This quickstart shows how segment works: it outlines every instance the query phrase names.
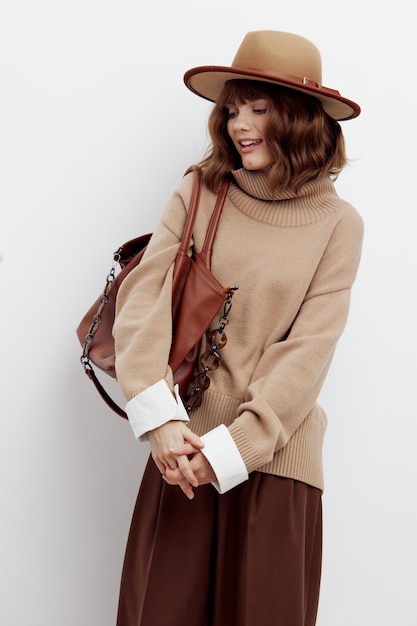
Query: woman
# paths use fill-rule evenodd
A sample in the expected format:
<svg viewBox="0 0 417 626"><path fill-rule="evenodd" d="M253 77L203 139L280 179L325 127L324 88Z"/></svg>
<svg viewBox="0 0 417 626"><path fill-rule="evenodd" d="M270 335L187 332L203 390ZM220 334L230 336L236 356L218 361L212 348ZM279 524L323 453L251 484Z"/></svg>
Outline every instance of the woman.
<svg viewBox="0 0 417 626"><path fill-rule="evenodd" d="M322 86L320 53L310 41L296 35L273 31L254 31L245 36L231 67L199 67L187 71L184 82L195 93L215 103L208 125L213 145L201 165L204 182L196 227L193 234L195 249L200 250L222 179L230 177L228 193L214 243L211 269L221 284L237 284L219 368L212 373L200 406L187 413L175 387L168 361L170 347L172 270L190 200L193 174L185 175L167 206L141 265L126 278L119 292L115 329L117 377L128 400L126 410L137 439L150 441L151 457L143 478L128 540L120 596L118 626L312 626L316 623L321 569L321 495L323 487L321 448L327 419L316 401L347 318L351 289L359 264L363 226L356 209L338 197L332 181L347 163L340 120L357 117L359 105Z"/></svg>

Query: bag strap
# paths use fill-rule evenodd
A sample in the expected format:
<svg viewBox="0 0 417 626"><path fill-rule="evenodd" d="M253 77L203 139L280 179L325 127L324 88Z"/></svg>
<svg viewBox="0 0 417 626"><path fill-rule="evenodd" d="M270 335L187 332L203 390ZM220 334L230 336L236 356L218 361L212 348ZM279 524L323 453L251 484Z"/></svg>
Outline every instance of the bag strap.
<svg viewBox="0 0 417 626"><path fill-rule="evenodd" d="M193 233L201 194L202 180L202 176L201 169L197 166L192 166L187 170L185 174L194 171L194 184L187 218L179 250L183 254L188 254L188 249ZM211 264L211 258L214 240L229 186L229 179L225 178L222 183L209 224L202 250L200 256L210 270Z"/></svg>
<svg viewBox="0 0 417 626"><path fill-rule="evenodd" d="M228 177L223 180L209 224L202 251L200 254L204 262L209 269L211 268L211 259L214 240L221 215L227 194L229 183Z"/></svg>
<svg viewBox="0 0 417 626"><path fill-rule="evenodd" d="M192 193L190 201L189 209L186 220L179 249L177 252L187 254L193 232L198 210L200 200L202 184L202 174L201 169L197 166L192 166L185 172L184 176L193 170L194 176Z"/></svg>
<svg viewBox="0 0 417 626"><path fill-rule="evenodd" d="M97 377L90 363L89 367L84 367L86 375L87 375L94 385L99 394L106 404L118 415L123 418L128 419L126 412L114 401L105 389Z"/></svg>

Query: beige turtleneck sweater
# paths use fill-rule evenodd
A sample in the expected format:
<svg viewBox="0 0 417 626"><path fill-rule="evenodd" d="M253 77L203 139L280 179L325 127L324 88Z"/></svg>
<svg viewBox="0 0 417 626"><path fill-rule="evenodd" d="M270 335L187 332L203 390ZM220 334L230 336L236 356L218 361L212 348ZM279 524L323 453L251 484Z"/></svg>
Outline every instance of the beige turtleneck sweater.
<svg viewBox="0 0 417 626"><path fill-rule="evenodd" d="M211 385L204 395L202 405L191 413L190 427L199 435L211 432L221 425L233 446L228 448L248 474L255 470L293 478L323 489L322 446L327 417L316 401L329 367L337 341L344 329L348 313L351 290L359 264L363 232L362 220L354 208L338 196L330 179L325 176L305 184L297 194L290 192L270 194L265 171L250 172L242 169L233 174L213 248L212 271L222 285L238 284L226 332L228 340L221 352L222 364L211 376ZM193 174L188 174L181 182L167 205L143 261L125 280L119 290L115 326L117 377L128 401L127 408L137 438L170 419L187 419L177 395L171 414L164 403L159 404L161 381L174 399L172 373L167 365L171 338L171 291L172 271L190 199ZM194 240L197 251L201 248L216 196L203 186Z"/></svg>

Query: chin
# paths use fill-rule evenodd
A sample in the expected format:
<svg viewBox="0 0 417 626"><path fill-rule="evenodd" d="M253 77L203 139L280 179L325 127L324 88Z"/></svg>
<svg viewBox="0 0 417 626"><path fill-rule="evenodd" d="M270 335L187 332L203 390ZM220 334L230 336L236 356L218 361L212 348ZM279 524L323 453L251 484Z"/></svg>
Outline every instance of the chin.
<svg viewBox="0 0 417 626"><path fill-rule="evenodd" d="M272 161L267 161L263 162L253 163L254 162L246 163L242 162L242 167L247 170L251 171L262 170L272 165Z"/></svg>
<svg viewBox="0 0 417 626"><path fill-rule="evenodd" d="M242 165L244 169L251 171L254 170L262 169L262 166L256 164L250 163L243 163Z"/></svg>

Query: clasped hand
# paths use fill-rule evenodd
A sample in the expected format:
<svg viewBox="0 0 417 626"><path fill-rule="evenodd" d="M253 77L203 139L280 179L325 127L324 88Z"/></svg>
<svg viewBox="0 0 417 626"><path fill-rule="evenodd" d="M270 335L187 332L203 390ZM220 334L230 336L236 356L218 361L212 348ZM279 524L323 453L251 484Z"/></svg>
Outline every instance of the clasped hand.
<svg viewBox="0 0 417 626"><path fill-rule="evenodd" d="M152 457L162 475L163 479L170 485L178 485L186 496L191 500L194 496L194 488L212 482L217 478L210 464L201 452L204 444L200 438L195 434L181 421L170 421L165 424L149 432L149 439Z"/></svg>

